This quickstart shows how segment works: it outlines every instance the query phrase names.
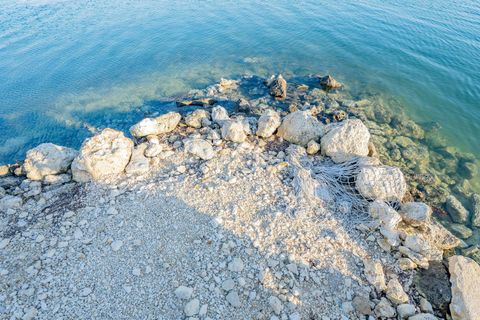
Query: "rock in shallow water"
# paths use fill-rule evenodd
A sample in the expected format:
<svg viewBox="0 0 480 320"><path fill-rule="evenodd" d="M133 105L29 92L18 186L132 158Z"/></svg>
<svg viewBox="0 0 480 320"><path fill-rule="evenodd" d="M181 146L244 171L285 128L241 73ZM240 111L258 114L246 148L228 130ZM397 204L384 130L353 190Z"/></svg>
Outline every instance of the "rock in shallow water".
<svg viewBox="0 0 480 320"><path fill-rule="evenodd" d="M73 160L79 152L73 149L49 143L43 143L28 151L25 160L24 167L27 177L32 180L41 180L48 175L53 175L66 172L69 168Z"/></svg>
<svg viewBox="0 0 480 320"><path fill-rule="evenodd" d="M370 134L368 128L363 124L361 120L355 119L343 121L339 124L335 124L329 125L330 129L321 139L321 145L322 153L332 158L333 161L337 163L348 161L357 156L367 156L369 153L369 146Z"/></svg>
<svg viewBox="0 0 480 320"><path fill-rule="evenodd" d="M480 319L480 267L474 260L461 256L456 255L449 258L449 267L452 297L450 308L451 315L453 320L476 320Z"/></svg>
<svg viewBox="0 0 480 320"><path fill-rule="evenodd" d="M447 197L446 202L446 207L447 211L454 222L459 223L464 223L467 221L468 217L468 212L456 197L452 195L451 195Z"/></svg>
<svg viewBox="0 0 480 320"><path fill-rule="evenodd" d="M281 76L283 75L278 75L277 77L273 79L269 85L270 93L270 95L276 98L281 99L285 99L287 95L287 84L286 80Z"/></svg>
<svg viewBox="0 0 480 320"><path fill-rule="evenodd" d="M278 136L283 137L286 141L303 146L307 145L309 141L314 140L318 140L323 134L323 125L314 117L307 111L297 111L287 115L283 120L281 125L278 130Z"/></svg>
<svg viewBox="0 0 480 320"><path fill-rule="evenodd" d="M138 138L143 137L150 135L158 135L166 133L173 131L181 120L181 115L176 112L170 112L155 118L146 118L142 120L130 128L130 132L133 136Z"/></svg>
<svg viewBox="0 0 480 320"><path fill-rule="evenodd" d="M71 164L73 179L78 182L85 182L104 178L108 176L121 174L129 162L133 148L133 141L125 137L123 133L119 131L107 128L100 133L84 141L79 154Z"/></svg>
<svg viewBox="0 0 480 320"><path fill-rule="evenodd" d="M342 87L342 84L332 77L333 76L328 75L323 77L322 77L318 80L320 80L320 84L325 88L330 89L338 89Z"/></svg>

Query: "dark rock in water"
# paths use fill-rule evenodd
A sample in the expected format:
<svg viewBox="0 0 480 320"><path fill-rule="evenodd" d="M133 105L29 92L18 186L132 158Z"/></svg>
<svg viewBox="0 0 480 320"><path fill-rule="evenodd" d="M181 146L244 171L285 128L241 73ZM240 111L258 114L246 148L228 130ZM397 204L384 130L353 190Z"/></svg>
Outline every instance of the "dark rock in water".
<svg viewBox="0 0 480 320"><path fill-rule="evenodd" d="M471 179L478 175L478 166L473 162L467 161L463 161L463 158L459 163L459 172L463 177L467 179Z"/></svg>
<svg viewBox="0 0 480 320"><path fill-rule="evenodd" d="M269 85L270 92L270 95L278 99L285 99L287 95L287 84L286 80L281 76L283 75L279 75L271 81Z"/></svg>
<svg viewBox="0 0 480 320"><path fill-rule="evenodd" d="M209 98L201 98L203 99L187 100L177 101L176 103L178 107L193 106L203 106L212 105L216 103L217 101L213 99Z"/></svg>
<svg viewBox="0 0 480 320"><path fill-rule="evenodd" d="M328 75L323 77L322 77L318 80L320 80L320 84L327 89L338 89L342 87L342 84L332 77L333 76Z"/></svg>
<svg viewBox="0 0 480 320"><path fill-rule="evenodd" d="M472 217L472 225L480 228L480 195L478 194L473 194L472 197L472 210L473 208Z"/></svg>
<svg viewBox="0 0 480 320"><path fill-rule="evenodd" d="M468 216L468 212L456 197L452 195L451 195L447 197L446 202L446 209L453 221L457 223L461 223L463 224L467 222Z"/></svg>
<svg viewBox="0 0 480 320"><path fill-rule="evenodd" d="M238 105L238 110L241 111L249 111L251 107L251 105L249 101L243 98L240 98L237 103Z"/></svg>
<svg viewBox="0 0 480 320"><path fill-rule="evenodd" d="M415 276L414 281L415 286L420 294L424 296L432 305L435 310L443 314L447 313L451 299L451 294L448 270L442 262L435 261L431 261L428 269L420 269Z"/></svg>

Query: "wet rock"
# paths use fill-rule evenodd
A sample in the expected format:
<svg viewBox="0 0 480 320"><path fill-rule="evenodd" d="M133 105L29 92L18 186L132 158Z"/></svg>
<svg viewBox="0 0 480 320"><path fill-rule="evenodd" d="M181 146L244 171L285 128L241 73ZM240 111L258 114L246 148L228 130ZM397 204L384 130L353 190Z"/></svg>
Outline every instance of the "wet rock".
<svg viewBox="0 0 480 320"><path fill-rule="evenodd" d="M270 109L266 111L260 116L260 117L258 121L258 128L256 134L258 136L265 138L267 138L273 135L279 126L280 126L281 122L280 115L275 111Z"/></svg>
<svg viewBox="0 0 480 320"><path fill-rule="evenodd" d="M476 227L480 228L480 195L478 194L473 194L472 197L472 206L473 210L472 215L472 224L475 228Z"/></svg>
<svg viewBox="0 0 480 320"><path fill-rule="evenodd" d="M200 109L198 109L193 111L193 112L186 116L185 121L186 124L191 127L196 128L201 128L202 126L202 122L204 119L208 119L210 118L210 114L206 110Z"/></svg>
<svg viewBox="0 0 480 320"><path fill-rule="evenodd" d="M224 122L222 126L221 131L222 138L228 141L231 141L239 143L245 141L247 137L244 124L239 121L229 120Z"/></svg>
<svg viewBox="0 0 480 320"><path fill-rule="evenodd" d="M206 106L213 105L217 102L215 99L207 98L200 98L202 99L187 100L177 101L176 104L179 107L194 106L198 106L202 107Z"/></svg>
<svg viewBox="0 0 480 320"><path fill-rule="evenodd" d="M197 138L195 139L190 139L186 141L184 145L185 147L185 151L194 155L204 160L208 160L212 159L215 155L215 153L212 146L210 142L207 141L202 139Z"/></svg>
<svg viewBox="0 0 480 320"><path fill-rule="evenodd" d="M73 179L78 182L86 182L90 180L95 180L122 173L129 162L133 148L133 141L125 137L122 132L107 128L100 133L84 141L79 154L73 161L71 166Z"/></svg>
<svg viewBox="0 0 480 320"><path fill-rule="evenodd" d="M307 111L297 111L287 115L284 119L281 125L278 130L278 136L283 137L286 141L303 146L307 145L309 141L314 140L318 140L322 136L323 132L323 125Z"/></svg>
<svg viewBox="0 0 480 320"><path fill-rule="evenodd" d="M130 128L130 132L133 136L138 138L143 137L150 135L158 135L170 132L174 130L177 126L181 119L181 115L176 112L170 112L155 118L146 118L142 120Z"/></svg>
<svg viewBox="0 0 480 320"><path fill-rule="evenodd" d="M402 172L399 168L386 166L367 166L361 168L356 180L356 187L360 194L366 198L390 201L397 201L403 198L407 190L406 182Z"/></svg>
<svg viewBox="0 0 480 320"><path fill-rule="evenodd" d="M320 78L320 83L324 88L329 89L338 89L342 87L342 84L336 80L331 76L330 75L326 75L326 76Z"/></svg>
<svg viewBox="0 0 480 320"><path fill-rule="evenodd" d="M287 83L285 79L283 78L281 74L280 74L270 82L269 87L269 91L270 95L278 99L285 99L287 95Z"/></svg>
<svg viewBox="0 0 480 320"><path fill-rule="evenodd" d="M456 255L449 258L449 267L452 297L452 300L450 306L451 315L453 320L478 320L480 316L480 267L474 260L461 256Z"/></svg>
<svg viewBox="0 0 480 320"><path fill-rule="evenodd" d="M147 146L146 142L141 144L135 147L132 153L130 161L125 169L126 173L131 174L142 174L148 172L150 167L150 163L148 158L144 155Z"/></svg>
<svg viewBox="0 0 480 320"><path fill-rule="evenodd" d="M212 121L220 125L222 125L225 121L230 119L227 111L224 107L220 106L215 106L217 107L212 108L212 114L211 112Z"/></svg>
<svg viewBox="0 0 480 320"><path fill-rule="evenodd" d="M79 152L73 149L49 143L43 143L28 151L26 157L24 164L24 169L28 178L32 180L41 180L48 175L53 175L66 172L69 168L73 160Z"/></svg>
<svg viewBox="0 0 480 320"><path fill-rule="evenodd" d="M337 163L348 161L357 156L367 156L369 152L368 146L370 138L370 134L367 128L360 119L350 119L338 124L332 124L328 126L326 134L321 139L321 145L322 153L332 158L333 161Z"/></svg>
<svg viewBox="0 0 480 320"><path fill-rule="evenodd" d="M444 314L447 312L451 298L450 284L448 271L442 262L431 261L428 269L419 269L415 275L414 280L414 284L418 292L428 300L436 310Z"/></svg>
<svg viewBox="0 0 480 320"><path fill-rule="evenodd" d="M453 221L457 223L463 223L463 224L467 221L468 217L468 212L456 197L452 195L451 195L447 197L446 202L446 209Z"/></svg>
<svg viewBox="0 0 480 320"><path fill-rule="evenodd" d="M409 202L401 205L401 208L399 212L402 217L402 219L408 223L413 226L419 226L429 221L432 213L432 209L427 204L420 202Z"/></svg>
<svg viewBox="0 0 480 320"><path fill-rule="evenodd" d="M455 224L453 223L449 225L449 227L452 233L456 236L462 239L467 239L472 236L473 232L472 230L463 224Z"/></svg>

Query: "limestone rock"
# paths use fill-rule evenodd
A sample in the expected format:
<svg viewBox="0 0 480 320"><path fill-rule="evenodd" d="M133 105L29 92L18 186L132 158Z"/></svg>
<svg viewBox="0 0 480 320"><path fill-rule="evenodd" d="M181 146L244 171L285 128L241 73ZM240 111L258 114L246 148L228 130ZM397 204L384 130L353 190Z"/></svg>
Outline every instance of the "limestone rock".
<svg viewBox="0 0 480 320"><path fill-rule="evenodd" d="M195 138L193 139L189 139L185 142L184 147L185 147L185 151L194 155L204 160L208 160L212 159L215 155L215 153L212 146L210 142L199 138Z"/></svg>
<svg viewBox="0 0 480 320"><path fill-rule="evenodd" d="M454 222L463 224L467 221L468 217L468 212L456 197L452 195L451 195L447 197L446 202L446 207L447 211Z"/></svg>
<svg viewBox="0 0 480 320"><path fill-rule="evenodd" d="M452 300L450 306L451 315L453 320L476 320L480 319L480 266L473 260L469 258L457 255L449 258L448 265L449 263L450 280L451 284Z"/></svg>
<svg viewBox="0 0 480 320"><path fill-rule="evenodd" d="M403 174L399 168L386 166L368 166L361 168L356 180L356 187L362 196L371 199L375 199L389 201L401 200L407 191L407 185Z"/></svg>
<svg viewBox="0 0 480 320"><path fill-rule="evenodd" d="M322 136L323 132L323 125L314 117L307 111L296 111L289 114L284 118L282 123L278 130L278 136L282 137L289 142L303 146L307 145L309 141L314 140L318 140Z"/></svg>
<svg viewBox="0 0 480 320"><path fill-rule="evenodd" d="M308 154L313 155L319 152L320 150L320 144L313 140L312 140L308 142L306 151L307 151Z"/></svg>
<svg viewBox="0 0 480 320"><path fill-rule="evenodd" d="M380 301L376 306L374 310L375 314L380 318L391 318L395 317L396 313L395 309L393 308L391 304L386 298L382 297Z"/></svg>
<svg viewBox="0 0 480 320"><path fill-rule="evenodd" d="M21 206L23 202L21 197L9 195L5 195L4 197L0 199L0 210L5 211L6 211L9 209L16 208Z"/></svg>
<svg viewBox="0 0 480 320"><path fill-rule="evenodd" d="M284 307L281 301L275 296L270 296L268 301L270 306L273 310L275 314L280 315Z"/></svg>
<svg viewBox="0 0 480 320"><path fill-rule="evenodd" d="M144 155L147 145L146 143L142 143L134 148L133 152L129 163L125 169L126 173L131 174L142 174L148 172L150 167L150 163L148 158Z"/></svg>
<svg viewBox="0 0 480 320"><path fill-rule="evenodd" d="M380 232L386 239L388 243L392 246L397 246L400 244L399 233L396 229L398 225L402 220L400 214L398 213L391 207L386 203L382 201L377 200L369 204L369 214L380 222Z"/></svg>
<svg viewBox="0 0 480 320"><path fill-rule="evenodd" d="M243 123L239 121L227 120L229 121L224 121L224 122L221 129L222 138L226 140L235 142L239 143L245 141L247 137L247 135L245 131L245 128Z"/></svg>
<svg viewBox="0 0 480 320"><path fill-rule="evenodd" d="M397 306L397 312L400 319L407 319L407 318L412 316L415 315L416 309L414 305L410 304L401 304Z"/></svg>
<svg viewBox="0 0 480 320"><path fill-rule="evenodd" d="M202 120L204 119L208 119L210 118L210 114L206 110L202 109L196 109L185 118L185 123L189 126L195 128L201 128L202 126Z"/></svg>
<svg viewBox="0 0 480 320"><path fill-rule="evenodd" d="M256 134L258 136L265 138L272 136L280 125L281 123L280 115L276 111L269 109L261 115L258 121L258 128Z"/></svg>
<svg viewBox="0 0 480 320"><path fill-rule="evenodd" d="M405 292L402 286L398 280L399 279L393 278L388 282L387 286L386 293L387 298L394 303L397 304L407 303L409 299L408 295Z"/></svg>
<svg viewBox="0 0 480 320"><path fill-rule="evenodd" d="M184 300L188 300L192 296L193 290L193 288L184 286L179 286L174 292L177 298Z"/></svg>
<svg viewBox="0 0 480 320"><path fill-rule="evenodd" d="M241 304L239 296L237 292L233 290L229 292L226 297L227 302L229 302L229 304L236 308L241 307Z"/></svg>
<svg viewBox="0 0 480 320"><path fill-rule="evenodd" d="M386 288L385 276L384 274L383 267L380 261L366 260L368 261L364 261L364 268L365 266L364 272L367 280L370 284L374 286L376 290L380 292L385 290Z"/></svg>
<svg viewBox="0 0 480 320"><path fill-rule="evenodd" d="M326 75L326 76L320 78L320 84L324 87L328 89L338 89L342 87L342 84L340 83L331 76L330 75Z"/></svg>
<svg viewBox="0 0 480 320"><path fill-rule="evenodd" d="M366 156L370 153L368 147L370 138L370 134L367 128L360 119L349 119L337 124L328 125L331 127L321 140L321 145L322 153L332 158L333 161L337 163L348 161L357 156Z"/></svg>
<svg viewBox="0 0 480 320"><path fill-rule="evenodd" d="M100 133L84 141L79 154L73 161L71 166L73 179L78 182L86 182L90 180L97 180L105 177L122 173L129 162L133 148L133 141L125 137L123 133L119 131L107 128Z"/></svg>
<svg viewBox="0 0 480 320"><path fill-rule="evenodd" d="M74 158L77 156L78 152L73 149L49 143L43 143L28 151L26 157L24 164L24 168L27 176L30 180L41 180L48 175L54 175L66 172L69 168Z"/></svg>
<svg viewBox="0 0 480 320"><path fill-rule="evenodd" d="M143 137L150 135L158 135L170 132L174 130L177 126L181 119L181 115L176 112L170 112L155 118L146 118L142 120L130 128L130 132L133 136L138 138Z"/></svg>
<svg viewBox="0 0 480 320"><path fill-rule="evenodd" d="M212 108L212 112L211 116L213 121L214 122L220 125L222 125L224 121L228 120L230 119L227 111L224 107L220 106L215 106L217 107Z"/></svg>
<svg viewBox="0 0 480 320"><path fill-rule="evenodd" d="M408 223L413 226L420 226L426 222L430 221L432 210L427 204L420 202L409 202L401 205L400 213L404 221Z"/></svg>
<svg viewBox="0 0 480 320"><path fill-rule="evenodd" d="M277 77L273 79L269 85L270 92L269 90L270 95L276 98L281 99L285 99L287 95L287 84L286 80L281 76L283 75L278 75Z"/></svg>
<svg viewBox="0 0 480 320"><path fill-rule="evenodd" d="M408 320L437 320L438 318L431 314L427 313L422 313L415 315L408 318Z"/></svg>

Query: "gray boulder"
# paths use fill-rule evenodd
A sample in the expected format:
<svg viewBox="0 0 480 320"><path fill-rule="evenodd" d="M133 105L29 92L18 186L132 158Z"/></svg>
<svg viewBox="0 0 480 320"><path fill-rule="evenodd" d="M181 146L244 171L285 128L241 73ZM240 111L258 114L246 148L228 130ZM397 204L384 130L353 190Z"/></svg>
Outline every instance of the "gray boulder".
<svg viewBox="0 0 480 320"><path fill-rule="evenodd" d="M468 212L461 203L455 196L451 195L447 197L446 202L446 207L447 211L454 222L459 223L464 223L467 221L468 217Z"/></svg>
<svg viewBox="0 0 480 320"><path fill-rule="evenodd" d="M245 141L247 137L247 133L245 131L245 124L241 121L227 120L229 121L224 121L224 122L221 129L222 138L226 140L235 142L239 143Z"/></svg>
<svg viewBox="0 0 480 320"><path fill-rule="evenodd" d="M420 202L409 202L401 205L400 213L404 221L408 223L413 226L419 226L430 220L432 213L432 209L427 204Z"/></svg>

